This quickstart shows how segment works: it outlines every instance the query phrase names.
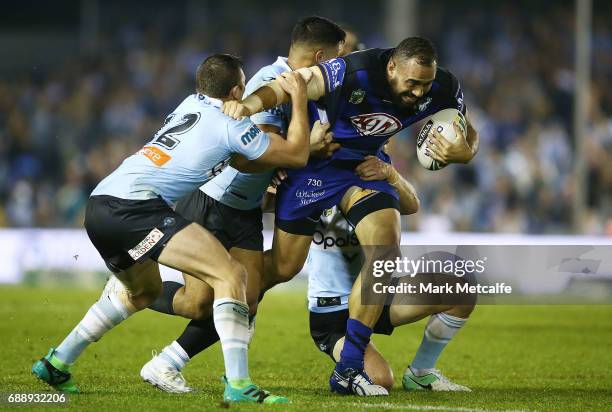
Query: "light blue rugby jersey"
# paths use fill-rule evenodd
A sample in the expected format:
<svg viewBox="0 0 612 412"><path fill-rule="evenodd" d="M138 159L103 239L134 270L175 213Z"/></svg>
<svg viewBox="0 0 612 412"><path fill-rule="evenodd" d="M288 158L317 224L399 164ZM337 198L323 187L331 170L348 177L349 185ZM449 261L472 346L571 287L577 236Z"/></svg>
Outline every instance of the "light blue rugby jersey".
<svg viewBox="0 0 612 412"><path fill-rule="evenodd" d="M273 170L260 173L242 173L228 165L224 171L200 188L204 193L227 206L242 210L250 210L261 207L262 199L273 174ZM281 73L291 71L285 57L278 57L275 63L259 70L247 83L245 91L245 97L252 93L265 84L273 80ZM281 133L286 135L289 123L291 106L287 103L278 107L261 112L251 116L251 120L256 124L265 124L279 127Z"/></svg>
<svg viewBox="0 0 612 412"><path fill-rule="evenodd" d="M123 199L142 200L160 197L171 205L178 200L218 174L226 167L233 153L240 153L250 160L260 157L269 147L269 136L258 128L249 118L234 120L220 111L222 101L200 94L189 95L167 118L164 125L156 134L141 150L129 157L113 172L98 184L91 195L108 195Z"/></svg>
<svg viewBox="0 0 612 412"><path fill-rule="evenodd" d="M306 265L308 276L308 306L310 311L318 313L328 313L348 308L348 300L353 284L361 269L363 262L363 254L354 230L336 206L331 209L325 210L317 226L309 252ZM332 306L322 305L320 298L332 298L339 298L338 303Z"/></svg>

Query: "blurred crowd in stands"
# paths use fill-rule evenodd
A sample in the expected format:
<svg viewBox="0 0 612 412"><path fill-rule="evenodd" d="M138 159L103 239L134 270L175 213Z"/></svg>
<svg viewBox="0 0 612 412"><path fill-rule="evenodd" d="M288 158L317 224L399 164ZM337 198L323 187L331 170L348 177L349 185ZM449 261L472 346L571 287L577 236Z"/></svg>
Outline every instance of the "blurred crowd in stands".
<svg viewBox="0 0 612 412"><path fill-rule="evenodd" d="M469 113L481 136L480 152L470 165L453 165L437 173L422 169L415 157L414 129L404 131L393 140L392 149L395 166L416 186L422 202L420 213L405 220L405 229L436 232L463 231L520 233L575 233L612 235L612 24L612 7L596 1L593 22L592 83L590 89L588 138L586 143L587 185L587 208L578 232L572 226L572 197L577 185L573 175L574 160L573 109L574 89L574 13L572 3L554 1L536 10L523 10L516 6L484 3L472 8L437 1L420 3L419 33L432 39L439 49L441 65L450 69L462 83ZM37 68L0 79L0 227L81 227L86 198L96 184L157 131L165 116L194 88L194 70L207 53L221 51L241 55L245 61L247 77L287 52L291 27L300 15L298 10L281 4L267 23L263 10L252 10L230 20L222 31L197 27L184 30L157 24L122 24L99 34L97 49L53 67ZM380 31L382 16L372 15L377 24L362 24L371 11L352 7L349 13L327 16L351 24L366 47L388 47Z"/></svg>

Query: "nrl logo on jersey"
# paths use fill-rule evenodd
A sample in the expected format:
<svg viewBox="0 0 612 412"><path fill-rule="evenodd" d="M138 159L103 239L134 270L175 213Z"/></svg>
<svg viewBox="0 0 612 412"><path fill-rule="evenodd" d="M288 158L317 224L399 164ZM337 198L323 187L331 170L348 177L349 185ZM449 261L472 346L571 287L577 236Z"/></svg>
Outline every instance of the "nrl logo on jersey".
<svg viewBox="0 0 612 412"><path fill-rule="evenodd" d="M365 95L365 91L361 89L359 89L352 92L349 98L349 102L356 105L356 104L360 104L364 99Z"/></svg>
<svg viewBox="0 0 612 412"><path fill-rule="evenodd" d="M353 116L349 120L361 136L384 136L391 135L401 130L402 126L401 122L396 118L386 113L371 113L367 114L364 114Z"/></svg>
<svg viewBox="0 0 612 412"><path fill-rule="evenodd" d="M418 110L421 112L427 109L432 100L432 98L431 97L427 97L424 101L418 104Z"/></svg>

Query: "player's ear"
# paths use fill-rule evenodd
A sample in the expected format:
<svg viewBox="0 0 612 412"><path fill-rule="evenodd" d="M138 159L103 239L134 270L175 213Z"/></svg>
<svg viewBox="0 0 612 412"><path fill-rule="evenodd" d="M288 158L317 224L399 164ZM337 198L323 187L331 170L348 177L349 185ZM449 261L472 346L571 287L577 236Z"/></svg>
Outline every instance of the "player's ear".
<svg viewBox="0 0 612 412"><path fill-rule="evenodd" d="M244 91L244 88L240 85L236 85L230 90L230 94L229 97L234 100L238 100L238 101L242 100L242 96Z"/></svg>
<svg viewBox="0 0 612 412"><path fill-rule="evenodd" d="M393 77L394 74L396 69L396 64L394 61L393 57L391 57L387 65L387 71L390 76Z"/></svg>
<svg viewBox="0 0 612 412"><path fill-rule="evenodd" d="M322 49L318 49L315 53L315 64L321 63L324 59L324 53Z"/></svg>

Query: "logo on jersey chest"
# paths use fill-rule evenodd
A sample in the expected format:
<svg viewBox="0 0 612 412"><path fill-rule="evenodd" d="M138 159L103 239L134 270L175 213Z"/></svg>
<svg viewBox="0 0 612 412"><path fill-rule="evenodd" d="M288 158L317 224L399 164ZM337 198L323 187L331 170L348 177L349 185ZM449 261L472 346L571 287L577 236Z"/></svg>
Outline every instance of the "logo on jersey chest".
<svg viewBox="0 0 612 412"><path fill-rule="evenodd" d="M349 102L356 105L361 103L364 99L366 92L361 89L357 89L359 90L354 90L351 94L349 98Z"/></svg>
<svg viewBox="0 0 612 412"><path fill-rule="evenodd" d="M432 98L431 97L427 97L426 99L418 104L418 110L421 112L427 109L432 100Z"/></svg>
<svg viewBox="0 0 612 412"><path fill-rule="evenodd" d="M363 114L350 117L351 122L360 135L365 136L384 136L391 135L401 130L402 126L401 122L397 118L385 113L370 113L368 114Z"/></svg>

